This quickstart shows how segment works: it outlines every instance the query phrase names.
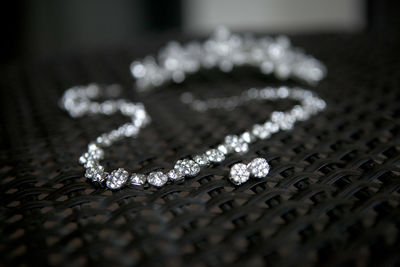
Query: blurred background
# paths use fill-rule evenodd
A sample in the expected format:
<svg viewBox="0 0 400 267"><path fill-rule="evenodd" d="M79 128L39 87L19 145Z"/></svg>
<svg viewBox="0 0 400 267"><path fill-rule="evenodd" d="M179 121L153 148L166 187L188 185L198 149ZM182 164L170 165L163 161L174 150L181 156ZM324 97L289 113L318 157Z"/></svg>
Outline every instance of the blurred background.
<svg viewBox="0 0 400 267"><path fill-rule="evenodd" d="M77 52L116 48L152 35L169 33L205 36L218 25L225 25L233 30L269 33L308 34L321 33L389 33L398 32L400 28L399 1L391 0L229 0L171 0L167 1L147 0L67 0L21 0L7 2L2 5L1 17L4 35L0 55L2 64L6 64L15 60Z"/></svg>

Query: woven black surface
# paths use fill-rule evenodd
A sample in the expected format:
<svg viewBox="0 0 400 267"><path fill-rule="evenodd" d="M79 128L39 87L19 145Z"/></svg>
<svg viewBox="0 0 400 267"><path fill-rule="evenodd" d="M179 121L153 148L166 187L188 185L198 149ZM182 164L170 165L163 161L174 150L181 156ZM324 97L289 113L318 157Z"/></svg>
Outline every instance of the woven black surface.
<svg viewBox="0 0 400 267"><path fill-rule="evenodd" d="M376 38L371 36L330 36L296 36L291 41L326 63L329 72L327 78L313 89L328 103L327 110L308 121L296 124L293 131L278 133L268 140L256 143L245 156L229 158L217 167L203 170L198 177L158 189L127 188L113 192L97 187L85 180L77 159L90 140L124 122L126 118L115 116L110 118L98 116L73 119L58 108L57 102L65 89L76 84L93 82L122 84L125 88L124 97L144 102L153 122L134 140L126 140L108 150L105 163L108 168L122 166L129 170L150 170L169 167L179 158L199 152L220 142L226 134L237 133L257 122L264 121L272 110L289 108L292 103L254 103L229 112L215 110L200 115L179 102L179 93L189 90L200 98L235 95L250 87L283 84L270 77L264 77L254 69L241 68L228 75L213 71L202 72L191 77L181 85L169 85L147 95L138 95L132 91L132 80L128 68L130 61L156 51L167 39L138 43L129 49L99 54L81 55L32 64L13 65L1 72L0 121L1 125L0 184L0 265L67 265L129 266L134 265L190 265L207 266L236 264L240 266L296 266L323 265L392 266L400 263L400 164L400 57L396 52L400 46L399 38L391 37ZM272 167L269 179L249 182L239 187L233 186L227 179L230 165L241 160L249 160L257 155L267 157Z"/></svg>

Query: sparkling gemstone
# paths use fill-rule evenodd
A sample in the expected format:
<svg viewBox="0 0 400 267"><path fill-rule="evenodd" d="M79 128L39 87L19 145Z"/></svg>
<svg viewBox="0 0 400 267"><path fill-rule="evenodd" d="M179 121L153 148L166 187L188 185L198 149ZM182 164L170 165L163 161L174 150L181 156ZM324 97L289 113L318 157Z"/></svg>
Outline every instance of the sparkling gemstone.
<svg viewBox="0 0 400 267"><path fill-rule="evenodd" d="M230 148L227 148L229 147L223 144L219 144L221 145L218 145L217 149L225 155L229 153L230 152Z"/></svg>
<svg viewBox="0 0 400 267"><path fill-rule="evenodd" d="M89 151L89 157L87 158L91 159L100 160L104 158L104 153L103 149L99 148L98 148L95 150Z"/></svg>
<svg viewBox="0 0 400 267"><path fill-rule="evenodd" d="M87 97L89 98L93 98L98 96L99 94L99 90L100 90L98 85L94 83L92 83L88 85L85 91Z"/></svg>
<svg viewBox="0 0 400 267"><path fill-rule="evenodd" d="M89 154L92 150L93 151L100 149L96 144L92 142L93 143L89 143L88 148Z"/></svg>
<svg viewBox="0 0 400 267"><path fill-rule="evenodd" d="M84 165L85 168L94 168L98 166L99 166L99 165L98 161L90 159L88 159Z"/></svg>
<svg viewBox="0 0 400 267"><path fill-rule="evenodd" d="M266 88L260 90L260 98L262 99L266 99L273 100L277 98L277 94L276 90L270 87L266 87Z"/></svg>
<svg viewBox="0 0 400 267"><path fill-rule="evenodd" d="M279 123L279 121L283 120L285 116L285 113L280 111L274 111L273 113L272 111L271 117L271 121L277 123Z"/></svg>
<svg viewBox="0 0 400 267"><path fill-rule="evenodd" d="M302 106L297 105L291 110L290 114L295 118L300 121L303 121L308 119L309 117L309 115Z"/></svg>
<svg viewBox="0 0 400 267"><path fill-rule="evenodd" d="M228 148L228 150L237 153L242 153L247 152L249 148L247 143L242 139L235 135L229 135L225 137L225 144Z"/></svg>
<svg viewBox="0 0 400 267"><path fill-rule="evenodd" d="M255 141L255 139L254 134L253 136L250 132L246 131L247 132L242 133L240 136L241 139L245 142L250 144L251 143Z"/></svg>
<svg viewBox="0 0 400 267"><path fill-rule="evenodd" d="M120 105L119 104L119 108L122 114L126 116L132 117L135 113L137 110L136 105L132 103L126 102Z"/></svg>
<svg viewBox="0 0 400 267"><path fill-rule="evenodd" d="M275 68L275 74L278 79L284 80L288 79L291 73L291 66L286 63L279 63Z"/></svg>
<svg viewBox="0 0 400 267"><path fill-rule="evenodd" d="M98 137L97 136L96 143L100 146L107 147L111 145L111 143L112 143L110 139L109 139L107 134L104 134L102 135Z"/></svg>
<svg viewBox="0 0 400 267"><path fill-rule="evenodd" d="M116 129L117 130L112 130L108 135L109 140L112 142L114 142L120 140L122 137L122 132L121 132Z"/></svg>
<svg viewBox="0 0 400 267"><path fill-rule="evenodd" d="M269 173L270 167L267 161L263 158L256 158L252 160L247 166L248 171L255 177L258 178L263 178Z"/></svg>
<svg viewBox="0 0 400 267"><path fill-rule="evenodd" d="M121 131L122 131L124 136L127 137L132 137L137 135L139 131L139 128L134 125L135 124L130 123L126 123L121 127Z"/></svg>
<svg viewBox="0 0 400 267"><path fill-rule="evenodd" d="M104 152L102 149L98 148L98 149L90 151L85 153L79 158L79 162L81 165L85 165L89 163L88 162L92 161L96 161L100 160L104 158Z"/></svg>
<svg viewBox="0 0 400 267"><path fill-rule="evenodd" d="M264 74L268 74L272 73L274 69L274 63L268 60L262 63L260 68L262 73Z"/></svg>
<svg viewBox="0 0 400 267"><path fill-rule="evenodd" d="M152 172L149 174L147 179L148 183L154 186L159 187L163 186L168 181L168 177L160 171L156 172Z"/></svg>
<svg viewBox="0 0 400 267"><path fill-rule="evenodd" d="M225 160L225 156L222 152L217 149L211 149L207 151L206 150L206 155L209 161L212 162L218 163L219 162L223 162L221 161Z"/></svg>
<svg viewBox="0 0 400 267"><path fill-rule="evenodd" d="M117 105L112 101L106 101L101 104L100 105L100 112L107 115L110 115L116 112L117 108Z"/></svg>
<svg viewBox="0 0 400 267"><path fill-rule="evenodd" d="M295 117L290 115L290 113L280 112L273 112L271 116L271 121L274 122L279 125L279 128L283 130L289 130L293 128L293 125L295 121Z"/></svg>
<svg viewBox="0 0 400 267"><path fill-rule="evenodd" d="M245 182L249 179L250 173L248 170L247 165L242 163L238 163L234 165L233 165L230 170L230 178L231 182L235 184L235 185L239 185Z"/></svg>
<svg viewBox="0 0 400 267"><path fill-rule="evenodd" d="M146 74L146 69L144 65L137 61L135 61L131 64L130 69L132 74L135 78L140 79L138 78L143 78Z"/></svg>
<svg viewBox="0 0 400 267"><path fill-rule="evenodd" d="M82 155L83 156L80 156L79 160L79 164L83 165L87 162L87 158L86 157Z"/></svg>
<svg viewBox="0 0 400 267"><path fill-rule="evenodd" d="M272 134L278 132L279 130L279 125L273 122L268 121L264 123L264 128L269 132Z"/></svg>
<svg viewBox="0 0 400 267"><path fill-rule="evenodd" d="M85 172L85 177L89 179L92 179L95 174L95 169L93 168L87 168Z"/></svg>
<svg viewBox="0 0 400 267"><path fill-rule="evenodd" d="M207 166L209 163L208 157L206 155L202 154L201 155L197 155L193 157L193 160L198 164L200 165L198 166Z"/></svg>
<svg viewBox="0 0 400 267"><path fill-rule="evenodd" d="M282 86L278 88L276 92L278 97L283 99L288 97L289 95L289 91L287 87L283 86Z"/></svg>
<svg viewBox="0 0 400 267"><path fill-rule="evenodd" d="M108 175L106 184L108 188L113 189L118 189L122 187L126 182L128 180L129 174L127 171L122 168L119 168L119 169L112 171L111 174Z"/></svg>
<svg viewBox="0 0 400 267"><path fill-rule="evenodd" d="M265 139L269 137L270 136L270 132L264 127L261 125L257 124L253 126L252 131L253 135L261 139Z"/></svg>
<svg viewBox="0 0 400 267"><path fill-rule="evenodd" d="M92 176L92 181L101 183L105 181L105 180L109 174L107 172L101 171L97 171L93 177Z"/></svg>
<svg viewBox="0 0 400 267"><path fill-rule="evenodd" d="M143 174L133 173L130 178L130 184L135 185L144 185L146 182L146 176Z"/></svg>
<svg viewBox="0 0 400 267"><path fill-rule="evenodd" d="M184 178L184 175L176 170L174 169L170 170L167 174L168 178L172 181L176 181L181 180Z"/></svg>
<svg viewBox="0 0 400 267"><path fill-rule="evenodd" d="M174 168L178 175L190 176L194 176L198 174L200 171L200 167L197 163L192 160L188 159L184 159L182 160L178 160L175 165Z"/></svg>

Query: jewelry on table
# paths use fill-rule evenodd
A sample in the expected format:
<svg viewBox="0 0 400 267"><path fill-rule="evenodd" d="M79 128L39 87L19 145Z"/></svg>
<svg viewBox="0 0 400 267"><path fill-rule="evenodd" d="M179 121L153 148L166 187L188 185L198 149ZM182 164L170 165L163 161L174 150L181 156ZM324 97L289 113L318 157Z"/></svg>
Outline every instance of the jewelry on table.
<svg viewBox="0 0 400 267"><path fill-rule="evenodd" d="M249 145L258 140L263 140L278 132L292 129L295 122L308 120L312 116L323 110L326 105L324 101L311 91L299 88L280 87L276 88L268 87L261 89L252 88L244 92L239 96L205 100L197 100L189 93L183 94L181 98L183 102L191 106L194 110L201 111L217 108L231 109L239 105L255 100L271 100L290 99L300 102L288 111L274 111L268 120L261 124L256 124L246 131L237 135L227 135L222 143L207 150L203 153L189 158L178 160L170 171L157 171L146 174L130 173L122 168L107 172L100 162L104 157L104 149L123 138L139 136L140 130L150 123L150 118L142 103L133 103L124 99L108 100L101 102L94 102L95 98L107 96L113 87L102 88L94 83L87 86L76 86L69 89L64 93L60 105L73 117L81 117L85 115L96 114L111 115L117 112L129 117L131 121L107 133L103 133L88 145L88 150L79 159L79 163L83 165L86 170L85 177L91 180L105 185L110 189L118 189L127 184L136 185L143 185L147 183L160 188L169 181L173 182L198 175L202 168L224 161L227 156L236 153L246 153L249 149ZM268 38L257 39L230 34L226 29L220 29L213 37L202 44L192 43L183 47L174 43L161 50L158 63L151 57L146 57L143 62L137 61L133 62L131 66L132 75L136 78L137 87L143 91L148 90L169 81L180 82L184 80L186 74L198 71L200 67L208 68L217 66L224 71L230 71L233 66L249 65L260 67L261 71L266 74L273 72L280 79L285 79L289 77L299 78L309 83L316 83L325 76L326 71L322 63L310 56L290 47L290 43L286 37L280 37L275 40ZM262 176L258 173L269 172L269 165L258 158L255 165L253 161L245 168L255 177ZM230 179L235 183L240 185L243 174ZM234 169L244 170L244 166L240 165Z"/></svg>
<svg viewBox="0 0 400 267"><path fill-rule="evenodd" d="M279 111L273 111L270 118L262 124L256 124L246 131L238 135L227 135L223 142L199 155L177 161L172 169L166 172L157 171L147 175L135 173L131 175L122 168L115 170L110 173L106 172L100 162L104 157L104 148L108 147L125 137L136 137L142 128L150 123L150 118L141 103L132 103L122 99L116 100L109 100L100 103L90 100L101 95L100 87L94 84L85 87L74 87L67 90L62 100L62 104L72 117L78 117L88 114L98 114L111 115L117 112L129 117L131 121L108 133L104 133L88 145L88 151L79 158L79 162L84 165L86 171L85 176L93 181L101 183L105 182L108 188L117 189L128 183L135 185L142 185L146 183L159 187L170 181L176 181L195 176L199 173L201 168L206 166L224 161L227 156L234 153L246 153L249 149L249 145L257 140L264 140L280 130L290 130L296 121L303 121L324 109L326 105L324 101L310 91L298 88L291 88L283 87L275 88L267 87L263 89L249 89L238 97L240 103L256 99L265 100L292 99L300 102L300 105L296 105L290 110L285 112ZM220 99L223 104L225 99Z"/></svg>

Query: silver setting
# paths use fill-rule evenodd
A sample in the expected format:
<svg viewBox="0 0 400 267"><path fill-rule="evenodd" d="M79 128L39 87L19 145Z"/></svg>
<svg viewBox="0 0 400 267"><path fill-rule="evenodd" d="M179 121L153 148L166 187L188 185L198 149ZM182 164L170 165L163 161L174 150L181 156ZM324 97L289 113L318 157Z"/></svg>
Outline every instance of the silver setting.
<svg viewBox="0 0 400 267"><path fill-rule="evenodd" d="M133 173L130 178L129 181L130 179L130 184L133 185L138 186L143 185L145 184L147 179L146 175L143 174Z"/></svg>

